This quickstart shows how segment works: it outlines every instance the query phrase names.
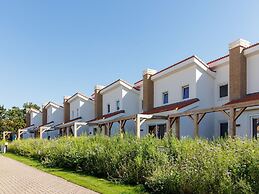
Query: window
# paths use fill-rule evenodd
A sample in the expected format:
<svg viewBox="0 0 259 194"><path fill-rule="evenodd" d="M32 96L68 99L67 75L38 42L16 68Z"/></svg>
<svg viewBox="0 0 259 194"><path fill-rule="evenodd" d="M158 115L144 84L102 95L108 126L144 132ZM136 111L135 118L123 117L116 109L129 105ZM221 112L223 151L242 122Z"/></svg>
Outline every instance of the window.
<svg viewBox="0 0 259 194"><path fill-rule="evenodd" d="M110 113L110 104L108 104L107 107L107 112Z"/></svg>
<svg viewBox="0 0 259 194"><path fill-rule="evenodd" d="M72 120L74 117L74 111L72 111Z"/></svg>
<svg viewBox="0 0 259 194"><path fill-rule="evenodd" d="M224 123L220 123L220 137L224 138L228 136L228 123L226 122Z"/></svg>
<svg viewBox="0 0 259 194"><path fill-rule="evenodd" d="M167 104L168 102L168 92L164 92L163 95L163 104Z"/></svg>
<svg viewBox="0 0 259 194"><path fill-rule="evenodd" d="M144 107L144 101L142 99L141 103L142 111Z"/></svg>
<svg viewBox="0 0 259 194"><path fill-rule="evenodd" d="M116 110L120 110L120 101L118 99L116 102Z"/></svg>
<svg viewBox="0 0 259 194"><path fill-rule="evenodd" d="M79 109L77 107L77 117L79 117Z"/></svg>
<svg viewBox="0 0 259 194"><path fill-rule="evenodd" d="M184 86L182 90L183 94L183 99L188 99L189 97L189 85L185 86Z"/></svg>
<svg viewBox="0 0 259 194"><path fill-rule="evenodd" d="M220 98L227 97L228 95L228 84L223 85L219 86L219 94Z"/></svg>

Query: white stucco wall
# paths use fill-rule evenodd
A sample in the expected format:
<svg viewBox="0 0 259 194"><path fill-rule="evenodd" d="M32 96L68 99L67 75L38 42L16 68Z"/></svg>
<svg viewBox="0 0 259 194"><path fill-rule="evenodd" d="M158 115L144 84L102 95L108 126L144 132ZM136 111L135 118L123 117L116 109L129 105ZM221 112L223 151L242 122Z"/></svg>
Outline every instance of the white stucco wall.
<svg viewBox="0 0 259 194"><path fill-rule="evenodd" d="M183 100L182 95L182 87L188 85L189 85L189 97L192 98L196 98L196 71L195 73L196 67L192 66L180 71L160 78L156 80L154 80L154 107L164 106L163 105L163 94L164 92L168 92L169 99L168 100L168 104L170 104L178 102Z"/></svg>
<svg viewBox="0 0 259 194"><path fill-rule="evenodd" d="M42 113L31 112L30 116L31 118L31 125L38 126L42 125Z"/></svg>
<svg viewBox="0 0 259 194"><path fill-rule="evenodd" d="M47 123L54 121L54 125L58 124L63 123L64 114L63 109L64 108L59 107L61 108L52 107L54 106L49 106L47 109Z"/></svg>
<svg viewBox="0 0 259 194"><path fill-rule="evenodd" d="M71 120L76 118L81 116L83 121L88 121L92 119L94 119L94 102L90 100L85 100L81 98L75 98L74 100L70 102L70 118Z"/></svg>
<svg viewBox="0 0 259 194"><path fill-rule="evenodd" d="M123 88L122 86L118 86L118 87L112 89L108 91L103 94L103 114L110 114L108 113L108 109L107 107L109 103L110 105L110 113L118 111L116 108L116 101L119 100L120 102L120 110L122 110L123 101L122 100L122 94L123 96L122 92Z"/></svg>
<svg viewBox="0 0 259 194"><path fill-rule="evenodd" d="M251 56L247 57L247 92L248 94L253 93L259 92L259 54L258 54Z"/></svg>

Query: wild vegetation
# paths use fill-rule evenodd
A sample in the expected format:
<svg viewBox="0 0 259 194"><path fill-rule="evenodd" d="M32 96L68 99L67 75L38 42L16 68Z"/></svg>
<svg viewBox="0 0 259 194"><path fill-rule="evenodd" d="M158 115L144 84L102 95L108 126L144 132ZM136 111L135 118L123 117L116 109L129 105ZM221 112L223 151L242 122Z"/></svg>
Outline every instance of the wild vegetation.
<svg viewBox="0 0 259 194"><path fill-rule="evenodd" d="M62 138L55 140L38 140L32 139L12 142L9 147L9 151L19 155L26 156L36 159L46 166L76 170L87 175L91 175L108 179L115 182L134 185L141 184L145 187L146 191L153 193L241 193L259 193L259 142L255 140L227 139L225 140L221 139L213 141L185 139L181 140L167 138L159 140L150 136L140 140L130 137L123 139L117 137L109 138L101 136L94 137Z"/></svg>

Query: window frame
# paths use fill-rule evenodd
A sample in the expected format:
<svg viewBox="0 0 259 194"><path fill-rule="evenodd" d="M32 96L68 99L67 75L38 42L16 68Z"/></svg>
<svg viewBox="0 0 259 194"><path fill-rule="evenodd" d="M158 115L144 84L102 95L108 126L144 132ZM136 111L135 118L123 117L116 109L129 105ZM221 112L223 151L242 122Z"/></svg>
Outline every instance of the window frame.
<svg viewBox="0 0 259 194"><path fill-rule="evenodd" d="M189 84L187 85L182 86L182 99L185 100L190 98L190 88ZM188 97L185 97L185 89L187 89L188 87Z"/></svg>
<svg viewBox="0 0 259 194"><path fill-rule="evenodd" d="M227 83L222 83L218 85L218 98L221 99L225 99L229 97L229 84ZM222 96L221 98L221 87L224 87L222 86L227 86L227 95L226 96Z"/></svg>
<svg viewBox="0 0 259 194"><path fill-rule="evenodd" d="M111 111L111 106L108 102L107 107L107 113L110 113Z"/></svg>
<svg viewBox="0 0 259 194"><path fill-rule="evenodd" d="M118 112L121 108L120 107L120 100L116 100L116 109Z"/></svg>
<svg viewBox="0 0 259 194"><path fill-rule="evenodd" d="M165 105L169 103L169 95L168 91L166 91L162 93L162 101L163 105ZM165 102L165 96L167 93L167 102Z"/></svg>

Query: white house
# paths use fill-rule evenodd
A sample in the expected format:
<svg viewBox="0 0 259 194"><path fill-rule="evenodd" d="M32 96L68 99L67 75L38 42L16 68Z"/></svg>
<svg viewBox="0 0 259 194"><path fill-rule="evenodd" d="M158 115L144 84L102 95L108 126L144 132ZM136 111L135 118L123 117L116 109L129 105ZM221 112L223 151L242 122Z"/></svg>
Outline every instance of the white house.
<svg viewBox="0 0 259 194"><path fill-rule="evenodd" d="M216 77L214 85L214 95L215 99L214 104L216 106L220 106L226 104L234 104L243 103L259 99L259 53L259 43L252 45L248 41L240 39L229 44L229 54L218 59L212 61L208 63L208 64L212 70L216 71ZM255 138L259 137L259 107L253 107L245 110L245 112L238 118L237 123L237 136L244 137ZM223 136L229 133L229 123L227 118L223 115L219 113L216 113L214 123L214 137Z"/></svg>
<svg viewBox="0 0 259 194"><path fill-rule="evenodd" d="M149 69L143 72L143 80L140 81L134 84L139 87L141 92L139 103L139 109L141 113L146 114L161 115L166 116L175 113L189 110L205 108L212 106L214 102L214 98L208 98L208 93L213 95L214 91L214 86L215 72L210 69L207 65L196 56L192 56L168 67L158 72ZM167 124L167 120L149 120L141 125L141 136L151 133L162 139L168 127ZM180 124L181 128L180 136L193 136L194 132L194 128L191 119L187 118L181 118ZM208 129L213 127L213 117L210 116L203 120L202 126L200 128L200 135L211 139L212 135Z"/></svg>
<svg viewBox="0 0 259 194"><path fill-rule="evenodd" d="M73 95L74 96L64 98L64 112L63 117L65 122L57 126L60 128L63 134L63 135L67 135L71 134L75 136L83 134L89 134L89 128L87 124L88 122L89 121L94 119L94 100L91 98L84 95L80 93L77 93Z"/></svg>
<svg viewBox="0 0 259 194"><path fill-rule="evenodd" d="M43 106L42 113L42 125L38 127L41 128L45 131L42 134L42 138L49 138L47 139L57 138L59 135L59 130L56 126L64 122L63 121L64 110L63 106L57 104L53 102L49 102L45 105Z"/></svg>
<svg viewBox="0 0 259 194"><path fill-rule="evenodd" d="M139 112L139 108L138 103L140 94L139 89L130 84L123 80L118 80L105 87L97 86L95 89L96 114L96 118L91 121L91 128L94 135L97 130L97 126L101 124L110 120L116 119L127 116L136 114ZM113 126L110 126L110 129L103 130L103 132L110 136L117 134L119 134L119 128L118 123L113 123ZM135 133L135 125L133 121L126 123L125 130L126 133L133 134Z"/></svg>
<svg viewBox="0 0 259 194"><path fill-rule="evenodd" d="M34 132L41 124L42 126L42 112L40 110L36 110L36 109L31 108L27 110L26 111L26 127L23 129L21 129L25 131L24 132L22 136L26 139L27 138L34 138L35 136L35 132Z"/></svg>

